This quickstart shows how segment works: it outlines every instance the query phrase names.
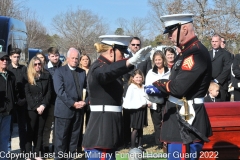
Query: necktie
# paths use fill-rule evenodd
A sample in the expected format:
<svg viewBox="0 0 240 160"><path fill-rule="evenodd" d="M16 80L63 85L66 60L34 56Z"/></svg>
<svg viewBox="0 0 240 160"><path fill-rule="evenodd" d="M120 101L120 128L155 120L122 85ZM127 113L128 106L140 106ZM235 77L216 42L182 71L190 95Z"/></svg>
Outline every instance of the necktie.
<svg viewBox="0 0 240 160"><path fill-rule="evenodd" d="M214 58L216 53L217 53L218 50L213 50L213 58Z"/></svg>
<svg viewBox="0 0 240 160"><path fill-rule="evenodd" d="M213 102L215 102L215 98L211 98Z"/></svg>

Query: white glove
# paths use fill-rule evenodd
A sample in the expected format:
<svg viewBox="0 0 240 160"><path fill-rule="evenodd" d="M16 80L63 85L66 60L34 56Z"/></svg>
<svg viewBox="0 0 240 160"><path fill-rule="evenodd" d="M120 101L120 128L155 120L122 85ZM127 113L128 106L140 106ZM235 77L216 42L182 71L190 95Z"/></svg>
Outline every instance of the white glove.
<svg viewBox="0 0 240 160"><path fill-rule="evenodd" d="M218 84L219 83L217 79L214 79L213 81Z"/></svg>
<svg viewBox="0 0 240 160"><path fill-rule="evenodd" d="M146 46L148 47L145 47L141 49L136 53L134 53L136 54L132 56L134 57L132 57L128 60L130 64L135 65L139 63L145 58L145 59L148 57L145 57L147 54L150 56L150 54L148 54L151 50L153 48L150 46Z"/></svg>

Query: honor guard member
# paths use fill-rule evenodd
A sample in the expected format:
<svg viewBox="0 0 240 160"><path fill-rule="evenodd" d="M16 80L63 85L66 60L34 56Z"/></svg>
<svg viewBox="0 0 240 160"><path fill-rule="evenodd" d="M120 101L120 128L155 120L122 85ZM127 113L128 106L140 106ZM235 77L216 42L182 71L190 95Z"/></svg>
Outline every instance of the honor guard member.
<svg viewBox="0 0 240 160"><path fill-rule="evenodd" d="M198 39L195 34L192 22L193 14L175 14L171 15L162 16L161 19L164 22L165 28L164 34L167 33L169 38L179 49L179 53L173 66L169 80L159 80L154 82L153 85L146 88L146 93L150 88L156 92L160 91L162 95L169 95L166 105L161 133L161 141L168 143L168 147L169 159L181 159L181 155L187 155L192 159L198 159L204 143L205 142L209 141L207 137L211 136L212 134L211 126L209 120L204 104L204 96L206 95L211 79L212 68L211 65L211 60L207 49Z"/></svg>
<svg viewBox="0 0 240 160"><path fill-rule="evenodd" d="M87 126L82 145L85 149L88 155L88 159L101 159L101 156L107 159L115 159L115 152L117 148L121 146L123 141L122 118L122 95L123 93L122 76L132 70L134 65L140 62L143 57L147 55L151 49L150 46L143 48L137 52L134 56L129 59L123 59L125 54L129 53L127 50L129 42L131 38L130 36L110 35L103 35L98 38L102 38L101 43L94 43L97 52L101 54L97 60L93 63L89 70L88 75L88 87L90 102L91 115Z"/></svg>

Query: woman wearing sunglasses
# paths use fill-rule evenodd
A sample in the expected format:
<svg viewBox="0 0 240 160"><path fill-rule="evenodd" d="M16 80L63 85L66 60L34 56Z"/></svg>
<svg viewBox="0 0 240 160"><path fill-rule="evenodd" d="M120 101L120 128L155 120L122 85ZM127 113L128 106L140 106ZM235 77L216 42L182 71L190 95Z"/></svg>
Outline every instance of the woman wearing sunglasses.
<svg viewBox="0 0 240 160"><path fill-rule="evenodd" d="M27 76L28 82L25 87L26 98L28 106L27 123L27 134L26 153L31 153L35 153L36 157L26 157L29 158L35 158L36 160L40 160L42 159L40 154L39 153L43 136L43 130L47 115L46 109L49 105L51 97L51 92L52 86L50 76L51 75L47 72L43 71L43 63L41 63L41 61L38 57L34 56L31 60L28 67L27 72ZM34 144L34 151L32 152L32 141ZM32 155L34 154L29 154Z"/></svg>

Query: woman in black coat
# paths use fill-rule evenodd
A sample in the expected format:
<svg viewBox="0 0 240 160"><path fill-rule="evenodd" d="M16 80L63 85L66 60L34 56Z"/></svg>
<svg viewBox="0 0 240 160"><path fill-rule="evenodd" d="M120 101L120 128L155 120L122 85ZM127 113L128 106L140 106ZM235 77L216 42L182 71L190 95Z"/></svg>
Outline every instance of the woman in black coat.
<svg viewBox="0 0 240 160"><path fill-rule="evenodd" d="M28 82L25 86L26 99L28 104L27 125L27 134L26 153L28 153L32 152L32 141L34 144L34 152L36 152L36 156L38 156L34 159L41 160L39 153L42 141L44 127L47 115L46 109L49 105L51 97L51 92L52 86L51 82L50 75L48 72L44 72L43 69L43 65L38 57L34 56L31 60L28 67L27 72L27 76Z"/></svg>

